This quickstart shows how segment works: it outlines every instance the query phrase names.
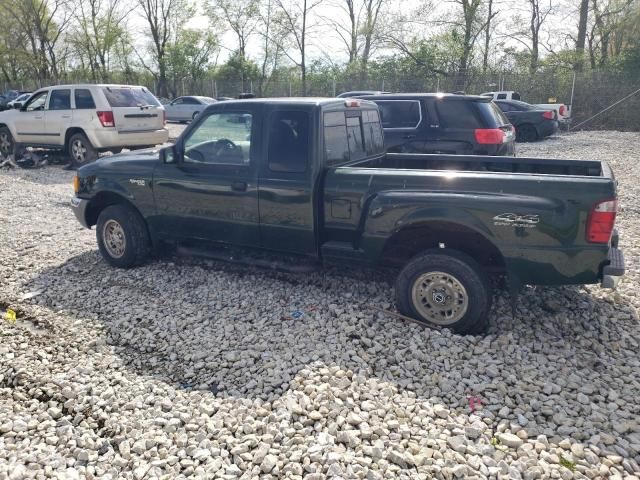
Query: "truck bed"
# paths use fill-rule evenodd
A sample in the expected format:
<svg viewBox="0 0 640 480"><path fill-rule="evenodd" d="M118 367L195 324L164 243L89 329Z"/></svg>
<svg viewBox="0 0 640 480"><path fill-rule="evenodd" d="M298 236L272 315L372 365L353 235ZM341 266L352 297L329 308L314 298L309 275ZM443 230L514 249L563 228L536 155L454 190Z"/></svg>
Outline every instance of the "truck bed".
<svg viewBox="0 0 640 480"><path fill-rule="evenodd" d="M458 171L509 173L580 176L593 177L612 177L611 171L607 165L601 161L548 159L536 158L445 155L431 154L399 154L391 153L376 158L363 160L349 164L348 167L361 168Z"/></svg>

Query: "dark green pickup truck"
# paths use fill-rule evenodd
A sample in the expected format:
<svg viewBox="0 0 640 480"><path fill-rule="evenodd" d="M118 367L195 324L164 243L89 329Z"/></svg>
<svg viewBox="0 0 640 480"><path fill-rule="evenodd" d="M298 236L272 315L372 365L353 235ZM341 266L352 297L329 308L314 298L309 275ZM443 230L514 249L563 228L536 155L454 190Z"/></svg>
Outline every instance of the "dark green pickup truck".
<svg viewBox="0 0 640 480"><path fill-rule="evenodd" d="M401 313L463 333L480 332L488 325L487 315L492 301L490 275L505 274L513 299L523 284L560 285L598 283L612 288L625 269L614 226L617 207L616 184L609 166L604 162L522 158L385 153L377 105L361 99L299 99L268 99L222 102L209 106L183 133L173 147L107 157L80 169L74 183L73 209L82 226L96 226L99 249L106 260L114 266L129 267L143 263L156 246L165 243L195 246L223 245L279 253L307 262L392 267L397 271L396 302Z"/></svg>

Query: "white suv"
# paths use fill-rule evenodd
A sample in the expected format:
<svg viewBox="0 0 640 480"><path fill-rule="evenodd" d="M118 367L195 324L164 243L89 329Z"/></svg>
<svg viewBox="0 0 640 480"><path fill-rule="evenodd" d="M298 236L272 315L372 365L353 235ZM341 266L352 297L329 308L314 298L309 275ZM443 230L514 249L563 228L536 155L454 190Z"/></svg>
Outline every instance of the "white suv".
<svg viewBox="0 0 640 480"><path fill-rule="evenodd" d="M20 110L11 110L0 112L0 153L5 156L15 153L18 146L30 146L64 150L68 152L74 165L78 167L96 159L100 151L120 152L124 148L135 149L153 146L164 143L168 140L168 131L165 127L166 119L164 109L154 95L142 86L106 85L68 85L48 87L36 91Z"/></svg>

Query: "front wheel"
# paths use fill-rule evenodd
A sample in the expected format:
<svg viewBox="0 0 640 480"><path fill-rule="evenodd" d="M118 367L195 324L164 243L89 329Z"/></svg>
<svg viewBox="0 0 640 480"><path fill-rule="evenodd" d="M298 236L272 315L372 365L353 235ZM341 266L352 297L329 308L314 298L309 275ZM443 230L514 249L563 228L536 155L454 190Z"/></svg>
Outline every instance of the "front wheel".
<svg viewBox="0 0 640 480"><path fill-rule="evenodd" d="M96 150L92 145L85 135L81 133L77 133L72 136L69 141L68 152L71 158L72 165L77 168L96 160L98 158L98 154Z"/></svg>
<svg viewBox="0 0 640 480"><path fill-rule="evenodd" d="M395 290L397 306L401 313L426 323L451 329L460 334L472 334L484 332L489 327L488 314L491 303L491 291L490 282L485 272L473 259L461 253L449 251L445 253L438 250L431 250L414 257L405 267L396 280Z"/></svg>
<svg viewBox="0 0 640 480"><path fill-rule="evenodd" d="M196 121L195 120L199 114L201 112L194 112L192 116L192 121Z"/></svg>
<svg viewBox="0 0 640 480"><path fill-rule="evenodd" d="M96 233L99 249L102 256L110 265L121 268L128 268L143 264L149 256L151 248L149 234L145 222L138 212L126 205L113 205L104 209L99 215L96 227Z"/></svg>

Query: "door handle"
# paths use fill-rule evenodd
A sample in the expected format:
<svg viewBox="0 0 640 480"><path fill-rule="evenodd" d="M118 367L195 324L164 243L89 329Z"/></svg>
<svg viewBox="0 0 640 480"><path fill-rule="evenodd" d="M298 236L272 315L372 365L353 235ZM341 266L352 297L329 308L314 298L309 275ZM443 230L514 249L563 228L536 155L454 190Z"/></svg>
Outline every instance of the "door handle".
<svg viewBox="0 0 640 480"><path fill-rule="evenodd" d="M231 189L234 191L240 192L244 192L247 191L247 183L245 182L234 182L233 184L232 182Z"/></svg>
<svg viewBox="0 0 640 480"><path fill-rule="evenodd" d="M416 135L411 135L411 134L409 135L405 135L401 138L406 139L412 139L416 137Z"/></svg>

